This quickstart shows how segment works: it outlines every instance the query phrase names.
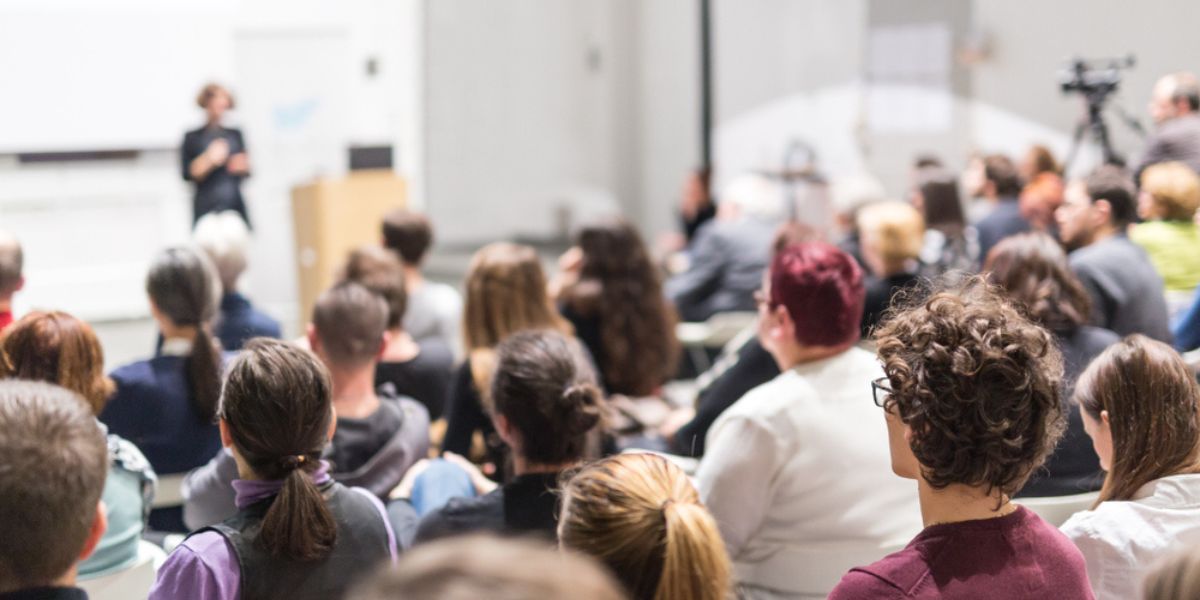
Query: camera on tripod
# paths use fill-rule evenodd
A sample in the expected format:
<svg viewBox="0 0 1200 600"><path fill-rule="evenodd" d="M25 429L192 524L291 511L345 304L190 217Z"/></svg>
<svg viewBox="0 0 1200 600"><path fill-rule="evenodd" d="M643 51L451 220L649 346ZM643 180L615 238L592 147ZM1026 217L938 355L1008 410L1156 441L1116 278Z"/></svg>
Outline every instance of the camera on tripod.
<svg viewBox="0 0 1200 600"><path fill-rule="evenodd" d="M1135 58L1132 54L1125 57L1116 59L1087 60L1080 58L1072 59L1066 68L1060 73L1059 80L1062 93L1066 94L1076 92L1086 96L1103 98L1118 88L1122 77L1122 71L1135 66Z"/></svg>
<svg viewBox="0 0 1200 600"><path fill-rule="evenodd" d="M1064 166L1069 166L1073 161L1083 141L1084 136L1089 133L1101 151L1103 163L1124 165L1124 159L1115 151L1110 140L1108 128L1103 117L1103 112L1110 97L1118 88L1121 82L1123 71L1135 66L1135 57L1131 54L1121 58L1109 59L1072 59L1059 75L1059 85L1063 94L1079 93L1086 100L1086 115L1076 128L1071 147ZM1139 133L1143 133L1140 123L1116 105L1117 112L1130 128Z"/></svg>

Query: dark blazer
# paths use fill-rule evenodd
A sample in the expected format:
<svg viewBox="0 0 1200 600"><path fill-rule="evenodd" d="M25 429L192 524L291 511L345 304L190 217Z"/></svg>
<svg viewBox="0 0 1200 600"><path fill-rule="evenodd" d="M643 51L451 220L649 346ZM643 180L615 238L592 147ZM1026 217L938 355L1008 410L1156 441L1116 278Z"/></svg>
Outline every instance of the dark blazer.
<svg viewBox="0 0 1200 600"><path fill-rule="evenodd" d="M282 338L280 323L254 307L246 297L236 292L231 292L223 295L214 331L224 350L233 351L240 350L249 339L256 337Z"/></svg>
<svg viewBox="0 0 1200 600"><path fill-rule="evenodd" d="M140 449L159 475L183 473L204 464L221 450L220 434L215 421L203 419L193 408L186 370L186 356L157 356L149 360L135 362L116 369L110 375L116 384L116 390L99 417L111 433L127 439ZM151 528L162 531L188 531L183 524L181 508L153 510L150 519Z"/></svg>
<svg viewBox="0 0 1200 600"><path fill-rule="evenodd" d="M1170 345L1172 339L1162 279L1144 251L1121 233L1071 252L1068 262L1092 297L1092 324L1112 331L1121 336L1140 333Z"/></svg>
<svg viewBox="0 0 1200 600"><path fill-rule="evenodd" d="M1084 429L1079 406L1070 401L1075 382L1090 362L1107 348L1120 340L1120 336L1108 330L1090 326L1083 326L1067 332L1055 332L1055 338L1064 356L1063 399L1067 415L1067 428L1053 453L1042 467L1036 471L1017 496L1024 497L1039 497L1077 494L1100 489L1104 476L1090 438Z"/></svg>
<svg viewBox="0 0 1200 600"><path fill-rule="evenodd" d="M885 312L891 305L894 296L902 290L916 284L919 280L919 274L905 272L896 274L883 278L872 275L868 275L864 277L865 296L863 313L860 327L864 338L870 335L871 330L879 323Z"/></svg>
<svg viewBox="0 0 1200 600"><path fill-rule="evenodd" d="M721 414L752 389L773 379L780 374L778 364L754 336L736 351L736 361L730 365L705 388L701 390L697 399L696 413L692 420L678 430L672 440L673 450L684 455L698 458L704 455L706 437L709 429ZM719 368L721 361L714 368Z"/></svg>
<svg viewBox="0 0 1200 600"><path fill-rule="evenodd" d="M975 225L980 249L980 263L985 262L989 251L1002 240L1013 235L1030 231L1030 225L1020 214L1018 199L1014 197L1000 199L992 211Z"/></svg>
<svg viewBox="0 0 1200 600"><path fill-rule="evenodd" d="M183 180L195 183L193 202L193 223L207 213L228 210L238 212L246 222L250 223L240 187L244 175L235 175L229 172L225 165L215 168L199 181L195 181L190 174L189 168L192 161L202 154L213 140L223 137L229 143L229 156L247 151L241 131L237 129L221 127L203 127L186 133L180 151Z"/></svg>
<svg viewBox="0 0 1200 600"><path fill-rule="evenodd" d="M455 498L440 509L425 516L420 522L414 542L419 543L450 536L479 532L490 532L509 535L532 534L553 541L556 537L556 529L559 504L557 494L560 473L518 475L510 482L488 494L475 498Z"/></svg>
<svg viewBox="0 0 1200 600"><path fill-rule="evenodd" d="M775 232L775 225L756 218L745 217L735 221L713 220L702 226L693 240L690 253L691 263L687 271L674 276L665 283L666 295L675 303L681 318L686 321L703 321L717 313L733 311L755 311L753 293L761 287L763 274L769 262L771 246Z"/></svg>

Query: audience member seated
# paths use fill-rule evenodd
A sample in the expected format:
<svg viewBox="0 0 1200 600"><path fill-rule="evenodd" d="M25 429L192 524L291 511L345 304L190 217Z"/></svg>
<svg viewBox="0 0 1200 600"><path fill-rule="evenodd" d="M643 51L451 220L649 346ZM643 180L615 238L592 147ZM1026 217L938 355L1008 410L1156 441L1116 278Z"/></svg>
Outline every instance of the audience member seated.
<svg viewBox="0 0 1200 600"><path fill-rule="evenodd" d="M105 510L101 499L108 463L105 436L83 399L62 388L42 382L0 381L0 454L5 458L0 473L0 580L0 600L86 600L87 593L75 587L78 564L90 555L99 543L106 529Z"/></svg>
<svg viewBox="0 0 1200 600"><path fill-rule="evenodd" d="M239 279L247 267L247 258L250 242L250 233L245 221L234 210L205 214L196 224L193 234L193 240L208 256L217 270L223 293L214 327L215 334L224 349L230 351L240 350L247 340L256 337L280 338L282 334L279 322L255 308L245 296L237 291Z"/></svg>
<svg viewBox="0 0 1200 600"><path fill-rule="evenodd" d="M681 318L688 321L703 321L718 313L734 311L750 311L754 309L753 293L758 286L769 259L770 243L775 229L784 219L784 204L780 191L763 177L746 175L736 179L723 191L716 217L701 227L692 242L689 267L666 282L666 293L675 305Z"/></svg>
<svg viewBox="0 0 1200 600"><path fill-rule="evenodd" d="M838 247L851 256L865 269L866 265L862 257L860 235L858 228L858 214L861 209L872 204L884 201L887 195L881 182L869 174L863 173L833 179L829 187L830 200L834 213L835 231L833 239Z"/></svg>
<svg viewBox="0 0 1200 600"><path fill-rule="evenodd" d="M429 337L418 343L402 323L409 306L403 268L397 259L387 251L374 246L366 246L351 252L342 271L342 279L359 283L386 300L388 308L386 345L375 369L375 385L382 386L390 384L395 394L414 398L426 407L432 420L442 417L454 363L453 352L439 337Z"/></svg>
<svg viewBox="0 0 1200 600"><path fill-rule="evenodd" d="M0 333L14 320L12 303L13 297L24 285L23 270L23 255L22 248L18 240L10 233L0 230Z"/></svg>
<svg viewBox="0 0 1200 600"><path fill-rule="evenodd" d="M496 350L496 368L490 391L493 424L498 434L512 451L512 479L496 489L479 473L472 473L472 480L479 483L481 496L452 499L443 507L426 515L421 521L415 538L418 543L442 537L480 531L541 536L554 540L558 513L557 489L562 472L576 465L585 457L590 434L600 425L603 401L581 344L554 330L518 332L500 343ZM423 485L419 478L414 487Z"/></svg>
<svg viewBox="0 0 1200 600"><path fill-rule="evenodd" d="M1200 597L1200 545L1191 544L1162 562L1145 578L1145 582L1141 589L1145 600L1192 600Z"/></svg>
<svg viewBox="0 0 1200 600"><path fill-rule="evenodd" d="M104 360L100 343L90 326L68 314L60 312L33 312L14 323L0 340L0 377L53 383L76 393L85 400L94 414L100 414L111 394L114 384L103 373ZM134 445L116 435L109 434L106 439L109 468L102 496L108 527L91 556L79 565L78 576L83 579L102 576L128 569L137 563L139 543L148 517L154 492L155 475L147 460Z"/></svg>
<svg viewBox="0 0 1200 600"><path fill-rule="evenodd" d="M403 317L403 328L423 345L430 340L436 339L457 355L461 354L462 337L461 332L463 302L460 294L452 286L427 280L422 272L422 265L433 242L432 226L424 215L403 209L397 209L384 217L382 232L384 246L395 253L402 260L404 276L404 287L408 295L408 306Z"/></svg>
<svg viewBox="0 0 1200 600"><path fill-rule="evenodd" d="M1035 145L1030 148L1019 167L1020 175L1025 184L1021 191L1019 199L1020 214L1030 225L1033 230L1054 235L1057 230L1054 214L1063 201L1064 183L1061 175L1062 171L1050 150L1042 145Z"/></svg>
<svg viewBox="0 0 1200 600"><path fill-rule="evenodd" d="M951 172L934 167L918 170L916 176L916 184L912 197L913 204L922 214L926 227L920 255L921 273L926 277L933 279L952 271L972 273L978 270L980 260L978 235L974 228L967 225L958 189L958 181Z"/></svg>
<svg viewBox="0 0 1200 600"><path fill-rule="evenodd" d="M882 374L874 356L856 347L864 295L861 270L849 255L824 242L808 242L788 247L776 256L762 290L759 314L759 339L777 361L783 374L752 391L724 412L709 431L706 451L695 478L702 498L714 515L748 597L791 597L805 591L802 573L814 560L828 561L831 553L847 557L849 569L856 560L872 560L885 545L901 542L920 528L915 487L890 475L884 423L876 417L869 395L869 383Z"/></svg>
<svg viewBox="0 0 1200 600"><path fill-rule="evenodd" d="M676 410L661 427L660 432L668 441L669 451L686 456L698 458L704 454L706 437L711 426L724 411L752 389L771 380L780 374L779 366L758 340L756 322L738 334L727 344L710 369L696 378L697 394L694 407ZM811 228L794 222L781 226L777 232L772 245L773 256L795 243L817 240L819 235Z"/></svg>
<svg viewBox="0 0 1200 600"><path fill-rule="evenodd" d="M1061 241L1068 250L1070 266L1084 285L1092 299L1092 324L1111 330L1122 336L1139 333L1164 342L1171 342L1163 282L1144 251L1127 237L1126 230L1136 217L1133 184L1121 169L1111 166L1101 166L1083 181L1074 181L1067 187L1064 203L1056 213Z"/></svg>
<svg viewBox="0 0 1200 600"><path fill-rule="evenodd" d="M1015 166L1009 157L1001 155L989 155L982 159L983 171L982 187L977 191L991 207L987 215L975 223L979 241L981 257L986 257L993 246L1006 237L1031 230L1030 224L1021 214L1019 203L1019 195L1021 191L1021 182Z"/></svg>
<svg viewBox="0 0 1200 600"><path fill-rule="evenodd" d="M902 202L890 201L875 204L865 207L859 212L859 226L863 257L870 273L864 278L865 298L861 327L864 337L880 321L887 309L891 306L893 297L900 291L917 283L919 279L920 267L919 259L924 237L924 224L920 213L910 205Z"/></svg>
<svg viewBox="0 0 1200 600"><path fill-rule="evenodd" d="M356 600L470 600L486 598L502 600L541 600L569 598L573 600L627 600L626 596L610 575L592 560L574 553L559 552L542 544L527 540L502 539L484 536L466 536L425 545L405 555L396 568L382 570L352 590L346 597Z"/></svg>
<svg viewBox="0 0 1200 600"><path fill-rule="evenodd" d="M396 543L382 504L367 490L345 487L331 480L328 463L319 459L335 428L330 375L312 353L285 342L259 338L251 341L230 366L221 403L221 440L235 456L240 479L236 482L238 514L218 525L192 533L167 559L150 594L150 599L234 600L240 598L287 598L293 600L341 598L346 589L386 559L395 559Z"/></svg>
<svg viewBox="0 0 1200 600"><path fill-rule="evenodd" d="M999 286L1012 302L1025 310L1030 319L1050 331L1064 358L1063 399L1067 425L1064 435L1042 469L1035 472L1018 495L1034 497L1069 495L1099 490L1103 480L1103 474L1084 427L1078 406L1068 402L1076 380L1085 367L1108 347L1118 342L1120 337L1111 331L1087 325L1090 309L1089 295L1070 270L1065 253L1057 242L1045 233L1014 235L998 244L989 256L985 269L991 282Z"/></svg>
<svg viewBox="0 0 1200 600"><path fill-rule="evenodd" d="M899 477L917 480L924 529L905 548L870 565L849 571L828 598L832 600L864 600L888 598L1092 599L1083 557L1064 535L1029 510L1009 500L1052 451L1064 425L1060 394L1062 368L1060 355L1049 332L1025 319L1014 307L976 278L959 288L940 293L890 319L875 333L886 376L873 384L876 404L883 408L892 454L892 468Z"/></svg>
<svg viewBox="0 0 1200 600"><path fill-rule="evenodd" d="M1079 547L1087 561L1087 573L1097 599L1136 599L1143 578L1157 560L1166 556L1178 545L1200 542L1200 424L1196 418L1200 407L1200 388L1192 371L1171 347L1142 336L1131 336L1106 351L1085 370L1076 385L1074 399L1082 408L1084 422L1107 476L1098 500L1091 510L1075 514L1061 529Z"/></svg>
<svg viewBox="0 0 1200 600"><path fill-rule="evenodd" d="M651 454L623 454L588 465L564 484L559 538L563 547L596 557L616 574L633 600L726 600L732 591L732 568L715 521L700 501L698 493L685 473L665 458Z"/></svg>
<svg viewBox="0 0 1200 600"><path fill-rule="evenodd" d="M680 350L675 335L675 309L663 298L661 281L637 230L621 219L587 225L579 233L575 245L559 260L563 273L553 285L563 315L573 326L577 336L585 344L596 364L602 387L609 393L637 397L658 394L660 387L676 372Z"/></svg>
<svg viewBox="0 0 1200 600"><path fill-rule="evenodd" d="M506 451L504 443L498 436L486 411L481 391L489 389L495 357L494 348L511 334L528 329L551 329L570 334L573 328L559 314L548 295L546 279L537 253L531 247L505 243L493 243L479 250L473 258L466 277L464 323L467 358L454 375L446 408L447 427L441 450L470 458L475 434L481 434L486 452L484 457L497 476L504 468Z"/></svg>
<svg viewBox="0 0 1200 600"><path fill-rule="evenodd" d="M1168 162L1149 166L1142 174L1137 206L1138 214L1143 222L1132 227L1129 237L1146 252L1158 273L1162 276L1165 287L1169 313L1173 315L1183 312L1193 303L1196 287L1200 282L1200 233L1194 221L1200 202L1200 177L1186 165L1180 162Z"/></svg>
<svg viewBox="0 0 1200 600"><path fill-rule="evenodd" d="M322 294L317 300L308 334L310 347L330 373L334 409L337 421L334 435L323 456L330 464L330 477L343 485L363 488L382 498L396 486L410 467L429 452L429 419L426 409L413 399L392 395L390 386L374 389L374 363L382 349L387 309L382 299L356 283L344 281ZM239 474L232 452L224 451L203 467L188 474L184 489L184 522L193 529L223 521L237 512L233 482Z"/></svg>
<svg viewBox="0 0 1200 600"><path fill-rule="evenodd" d="M198 251L178 246L162 252L153 261L146 282L152 315L159 327L163 340L156 357L122 366L111 373L117 389L99 416L110 432L134 443L145 455L159 476L183 473L206 463L221 450L220 436L215 420L221 386L221 355L209 332L219 293L215 270L207 258ZM186 531L180 507L153 510L149 522L151 528L161 531Z"/></svg>
<svg viewBox="0 0 1200 600"><path fill-rule="evenodd" d="M1200 83L1191 72L1177 72L1162 77L1155 83L1149 108L1151 116L1157 127L1147 139L1141 156L1134 171L1135 177L1139 182L1146 167L1163 162L1179 161L1184 163L1196 172L1200 172L1200 96Z"/></svg>

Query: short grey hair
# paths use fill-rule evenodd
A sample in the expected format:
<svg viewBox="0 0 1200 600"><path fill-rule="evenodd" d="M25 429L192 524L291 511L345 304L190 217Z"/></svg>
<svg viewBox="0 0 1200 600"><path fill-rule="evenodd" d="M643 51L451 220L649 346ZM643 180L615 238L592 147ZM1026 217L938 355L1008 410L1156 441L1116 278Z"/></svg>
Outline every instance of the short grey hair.
<svg viewBox="0 0 1200 600"><path fill-rule="evenodd" d="M737 176L722 188L719 198L720 204L729 204L738 206L744 214L772 222L781 222L787 217L783 191L778 185L762 175L748 173Z"/></svg>
<svg viewBox="0 0 1200 600"><path fill-rule="evenodd" d="M216 268L223 289L228 293L235 290L237 281L247 266L247 257L250 241L250 231L244 220L234 210L205 214L196 224L193 234L194 243L205 252Z"/></svg>

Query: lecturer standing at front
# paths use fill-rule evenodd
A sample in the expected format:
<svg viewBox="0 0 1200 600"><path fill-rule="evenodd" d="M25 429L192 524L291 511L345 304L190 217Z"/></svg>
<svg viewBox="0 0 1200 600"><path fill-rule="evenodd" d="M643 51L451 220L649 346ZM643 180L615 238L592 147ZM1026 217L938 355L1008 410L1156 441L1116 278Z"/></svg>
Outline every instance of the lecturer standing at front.
<svg viewBox="0 0 1200 600"><path fill-rule="evenodd" d="M249 225L249 218L240 188L242 180L249 175L250 168L245 144L240 130L222 126L221 121L226 111L234 107L234 100L227 88L215 83L211 83L204 86L197 98L197 103L205 111L207 122L203 127L186 133L181 150L183 178L194 183L193 212L193 224L201 217L208 213L229 210L236 211Z"/></svg>

